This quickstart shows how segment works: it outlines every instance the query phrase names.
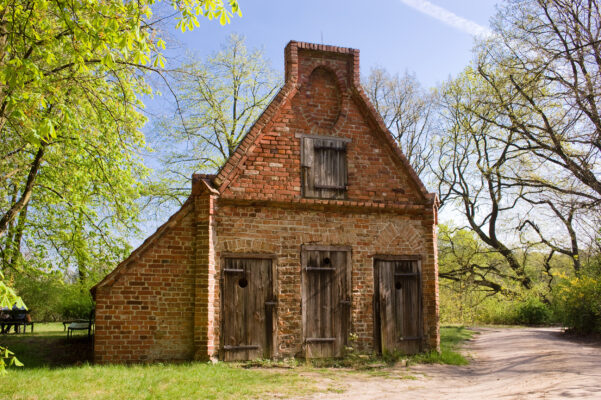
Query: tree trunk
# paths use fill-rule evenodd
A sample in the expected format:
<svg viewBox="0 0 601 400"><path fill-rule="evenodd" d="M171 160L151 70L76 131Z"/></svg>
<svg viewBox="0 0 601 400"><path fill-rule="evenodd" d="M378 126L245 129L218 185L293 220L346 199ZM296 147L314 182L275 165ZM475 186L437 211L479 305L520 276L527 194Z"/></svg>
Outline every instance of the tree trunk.
<svg viewBox="0 0 601 400"><path fill-rule="evenodd" d="M7 232L9 225L19 214L30 201L34 186L35 180L37 176L45 150L46 144L42 144L38 150L32 163L30 169L26 182L25 187L19 200L12 204L9 210L4 214L0 220L0 237L4 236Z"/></svg>

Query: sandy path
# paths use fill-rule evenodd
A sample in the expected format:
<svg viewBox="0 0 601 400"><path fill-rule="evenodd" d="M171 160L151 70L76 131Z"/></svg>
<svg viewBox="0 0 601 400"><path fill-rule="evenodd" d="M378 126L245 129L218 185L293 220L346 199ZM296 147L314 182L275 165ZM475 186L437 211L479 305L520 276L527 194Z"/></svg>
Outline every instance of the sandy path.
<svg viewBox="0 0 601 400"><path fill-rule="evenodd" d="M420 365L409 369L399 368L393 370L390 377L375 377L362 374L348 374L343 377L334 377L330 384L341 389L344 393L327 393L311 396L310 399L350 399L354 400L377 399L476 399L480 400L501 399L579 399L583 398L601 399L601 346L571 341L561 337L558 329L548 328L517 328L513 329L480 329L480 334L475 336L464 349L473 359L469 366ZM416 380L400 379L394 375L401 376L409 374L416 376Z"/></svg>

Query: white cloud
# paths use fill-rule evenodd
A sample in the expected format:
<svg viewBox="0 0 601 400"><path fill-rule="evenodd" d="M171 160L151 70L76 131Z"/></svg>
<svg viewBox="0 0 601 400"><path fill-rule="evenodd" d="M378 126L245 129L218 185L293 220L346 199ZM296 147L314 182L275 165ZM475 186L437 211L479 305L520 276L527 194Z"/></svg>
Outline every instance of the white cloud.
<svg viewBox="0 0 601 400"><path fill-rule="evenodd" d="M448 25L474 36L484 37L493 35L490 29L475 22L459 16L444 8L434 4L427 0L399 0L404 4L413 8L420 12L430 16Z"/></svg>

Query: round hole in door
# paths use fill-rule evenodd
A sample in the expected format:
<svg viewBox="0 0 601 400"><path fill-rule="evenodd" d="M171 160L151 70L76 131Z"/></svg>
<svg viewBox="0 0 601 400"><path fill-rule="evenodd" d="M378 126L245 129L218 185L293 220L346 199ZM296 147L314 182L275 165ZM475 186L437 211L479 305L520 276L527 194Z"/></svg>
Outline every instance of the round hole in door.
<svg viewBox="0 0 601 400"><path fill-rule="evenodd" d="M331 264L331 260L327 257L323 259L323 264L325 265L329 265Z"/></svg>
<svg viewBox="0 0 601 400"><path fill-rule="evenodd" d="M400 290L402 287L402 285L400 281L397 281L395 284L395 289Z"/></svg>
<svg viewBox="0 0 601 400"><path fill-rule="evenodd" d="M244 278L240 278L240 280L238 282L239 287L244 288L248 286L248 282L246 278L242 277Z"/></svg>

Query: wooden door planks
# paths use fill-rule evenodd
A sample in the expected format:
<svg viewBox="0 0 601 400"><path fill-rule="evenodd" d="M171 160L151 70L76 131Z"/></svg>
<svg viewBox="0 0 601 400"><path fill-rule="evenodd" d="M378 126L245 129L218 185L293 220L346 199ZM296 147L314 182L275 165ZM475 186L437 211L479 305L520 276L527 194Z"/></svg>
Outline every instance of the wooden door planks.
<svg viewBox="0 0 601 400"><path fill-rule="evenodd" d="M421 288L419 262L415 260L393 259L376 259L375 264L376 294L376 333L380 348L382 352L400 351L406 354L413 354L419 352L421 348L422 331L421 310Z"/></svg>
<svg viewBox="0 0 601 400"><path fill-rule="evenodd" d="M273 348L273 307L272 264L271 259L247 258L226 258L223 273L222 340L223 359L227 361L238 360L245 360L271 357Z"/></svg>
<svg viewBox="0 0 601 400"><path fill-rule="evenodd" d="M322 250L302 250L302 287L303 325L306 358L312 358L342 356L350 328L350 252L329 247Z"/></svg>

